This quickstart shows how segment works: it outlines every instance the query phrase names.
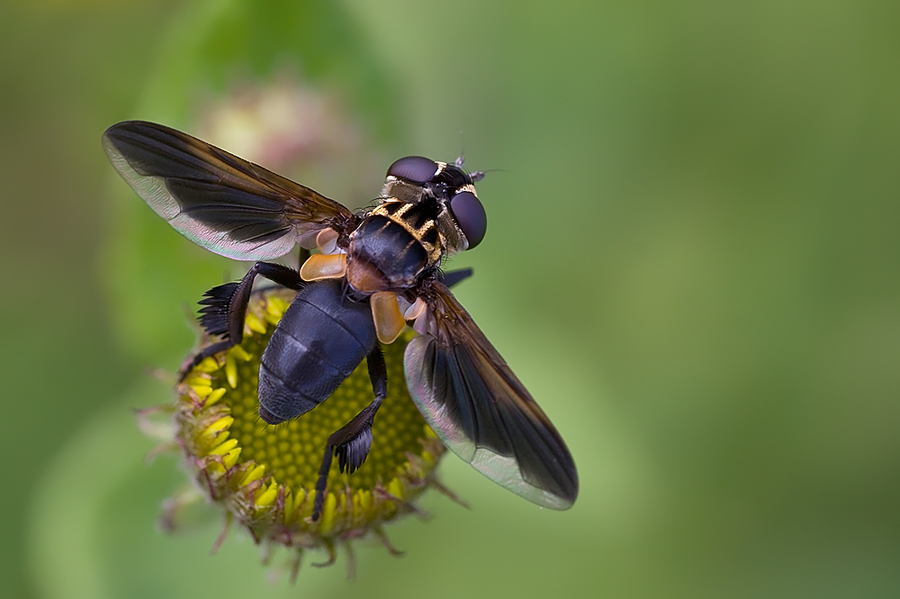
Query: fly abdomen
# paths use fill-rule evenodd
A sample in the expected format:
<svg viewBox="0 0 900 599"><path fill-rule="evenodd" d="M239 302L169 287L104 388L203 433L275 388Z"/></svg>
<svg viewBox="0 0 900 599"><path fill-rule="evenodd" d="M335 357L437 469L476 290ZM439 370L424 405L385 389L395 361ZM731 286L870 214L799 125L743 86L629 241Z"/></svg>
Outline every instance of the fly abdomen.
<svg viewBox="0 0 900 599"><path fill-rule="evenodd" d="M339 280L325 280L308 285L301 289L279 323L263 354L259 374L260 415L267 423L276 424L302 415L329 397L374 348L376 337L369 305L344 298Z"/></svg>

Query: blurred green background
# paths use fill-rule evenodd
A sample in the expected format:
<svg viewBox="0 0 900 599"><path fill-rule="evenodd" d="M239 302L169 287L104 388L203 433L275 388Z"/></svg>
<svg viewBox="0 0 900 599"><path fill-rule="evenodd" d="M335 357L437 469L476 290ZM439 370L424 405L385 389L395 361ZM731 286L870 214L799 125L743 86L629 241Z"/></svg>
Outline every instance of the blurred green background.
<svg viewBox="0 0 900 599"><path fill-rule="evenodd" d="M422 2L410 0L275 3L229 2L12 0L0 4L0 260L3 266L0 377L4 386L0 434L4 487L0 502L0 596L52 598L258 596L475 597L900 597L900 28L900 3L870 1L718 2ZM206 254L171 231L116 179L98 144L101 131L118 120L147 117L195 132L205 98L277 72L319 81L364 125L346 172L311 169L302 182L357 205L375 197L389 160L412 152L452 160L464 146L469 167L495 170L478 187L490 217L489 236L477 250L453 261L477 269L457 294L564 434L580 469L581 495L571 512L535 509L451 457L442 466L444 481L473 505L469 512L434 493L423 502L431 521L406 520L387 531L406 557L395 560L374 542L357 548L357 581L347 583L343 563L332 569L303 568L296 588L258 564L259 551L245 535L235 533L211 559L219 519L200 516L190 531L172 538L155 530L160 503L182 480L175 458L141 461L153 444L138 433L129 409L167 401L169 385L147 374L153 367L174 370L194 340L186 312L200 294L238 266ZM370 156L376 175L352 171Z"/></svg>

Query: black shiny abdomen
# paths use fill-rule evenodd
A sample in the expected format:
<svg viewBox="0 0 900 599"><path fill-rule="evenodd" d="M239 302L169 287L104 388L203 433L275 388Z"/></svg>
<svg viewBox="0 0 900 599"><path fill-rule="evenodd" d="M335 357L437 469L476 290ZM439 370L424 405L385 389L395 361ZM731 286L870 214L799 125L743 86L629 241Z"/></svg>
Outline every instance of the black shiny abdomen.
<svg viewBox="0 0 900 599"><path fill-rule="evenodd" d="M276 424L302 415L329 397L375 347L376 336L369 304L353 301L343 297L341 282L334 280L326 280L309 284L300 290L277 326L263 354L259 374L260 415L268 424Z"/></svg>

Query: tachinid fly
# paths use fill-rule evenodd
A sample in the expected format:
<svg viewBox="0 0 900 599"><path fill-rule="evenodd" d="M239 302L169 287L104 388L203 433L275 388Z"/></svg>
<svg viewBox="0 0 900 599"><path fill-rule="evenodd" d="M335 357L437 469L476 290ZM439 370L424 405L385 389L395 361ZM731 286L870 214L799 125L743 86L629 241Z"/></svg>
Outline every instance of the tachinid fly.
<svg viewBox="0 0 900 599"><path fill-rule="evenodd" d="M329 438L319 476L313 518L318 520L332 458L337 455L341 471L353 472L363 464L372 444L372 421L387 391L387 376L380 345L393 342L410 321L418 333L405 350L404 365L409 392L429 425L452 451L498 484L541 506L567 510L575 500L579 489L575 464L560 434L447 287L470 273L439 271L445 257L478 245L486 232L486 215L473 186L484 174L464 172L461 159L449 164L417 156L402 158L391 164L376 208L355 213L314 191L179 131L150 122L128 121L111 126L103 136L103 147L120 176L162 217L188 239L209 250L233 259L257 261L241 281L212 288L202 302L201 325L222 339L197 355L191 365L241 342L246 308L257 274L299 292L276 329L262 357L259 376L259 416L270 425L299 417L326 399L365 357L375 395L371 404ZM317 250L297 270L265 261L284 256L296 246Z"/></svg>

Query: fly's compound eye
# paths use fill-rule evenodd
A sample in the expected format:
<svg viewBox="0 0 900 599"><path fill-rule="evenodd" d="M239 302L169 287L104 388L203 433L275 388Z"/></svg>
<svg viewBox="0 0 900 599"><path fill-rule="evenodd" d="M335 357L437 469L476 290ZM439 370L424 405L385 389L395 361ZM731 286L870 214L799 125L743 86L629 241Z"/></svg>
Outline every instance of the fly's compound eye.
<svg viewBox="0 0 900 599"><path fill-rule="evenodd" d="M438 169L438 165L432 160L421 156L409 156L397 160L388 168L387 175L422 185L428 182L436 173Z"/></svg>
<svg viewBox="0 0 900 599"><path fill-rule="evenodd" d="M482 241L486 232L486 214L482 204L474 193L467 191L462 191L453 196L449 203L449 210L468 241L468 249L475 247Z"/></svg>

